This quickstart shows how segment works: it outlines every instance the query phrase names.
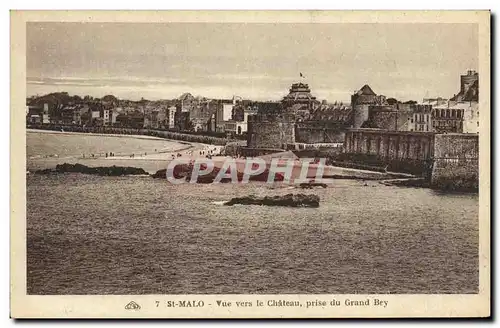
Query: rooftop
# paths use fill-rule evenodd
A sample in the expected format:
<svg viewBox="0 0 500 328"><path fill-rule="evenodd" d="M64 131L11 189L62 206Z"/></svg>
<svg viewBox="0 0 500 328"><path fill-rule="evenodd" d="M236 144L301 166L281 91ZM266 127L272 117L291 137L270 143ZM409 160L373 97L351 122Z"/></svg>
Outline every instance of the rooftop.
<svg viewBox="0 0 500 328"><path fill-rule="evenodd" d="M356 92L356 94L361 95L370 95L374 96L376 95L369 85L365 84L361 89Z"/></svg>
<svg viewBox="0 0 500 328"><path fill-rule="evenodd" d="M307 102L316 101L316 97L312 96L311 91L308 85L309 84L299 83L294 83L289 90L289 94L284 97L282 101L303 102Z"/></svg>

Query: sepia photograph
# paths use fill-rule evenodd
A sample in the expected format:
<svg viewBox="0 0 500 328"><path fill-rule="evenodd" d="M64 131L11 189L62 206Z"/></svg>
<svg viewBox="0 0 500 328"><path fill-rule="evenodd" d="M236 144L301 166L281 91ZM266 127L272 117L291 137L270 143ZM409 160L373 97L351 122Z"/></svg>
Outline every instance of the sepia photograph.
<svg viewBox="0 0 500 328"><path fill-rule="evenodd" d="M489 316L489 224L490 12L330 12L236 12L232 13L200 12L118 12L116 17L104 12L17 12L11 12L12 90L12 189L13 202L11 251L12 305L20 317L45 317L43 299L58 300L49 317L93 316L210 317L276 317L467 316ZM450 310L448 301L462 306L464 312ZM72 302L88 303L88 311Z"/></svg>

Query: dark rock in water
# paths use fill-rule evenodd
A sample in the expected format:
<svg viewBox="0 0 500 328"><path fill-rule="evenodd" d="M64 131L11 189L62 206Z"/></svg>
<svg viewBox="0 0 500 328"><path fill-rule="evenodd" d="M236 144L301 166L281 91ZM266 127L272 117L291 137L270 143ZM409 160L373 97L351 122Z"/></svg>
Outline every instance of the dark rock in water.
<svg viewBox="0 0 500 328"><path fill-rule="evenodd" d="M225 205L230 206L237 204L246 205L257 205L276 206L299 207L319 207L319 198L317 195L293 194L289 194L282 196L276 196L259 198L252 195L245 197L237 198L233 198L229 201L223 204Z"/></svg>
<svg viewBox="0 0 500 328"><path fill-rule="evenodd" d="M160 169L162 170L159 170L155 173L151 175L151 177L161 179L166 179L166 171L168 170L164 169Z"/></svg>
<svg viewBox="0 0 500 328"><path fill-rule="evenodd" d="M299 187L303 189L312 189L314 187L318 187L327 188L327 184L323 183L315 182L306 182L308 183L303 183L299 184Z"/></svg>
<svg viewBox="0 0 500 328"><path fill-rule="evenodd" d="M32 173L36 174L45 174L58 173L53 169L43 169L41 170L37 170Z"/></svg>
<svg viewBox="0 0 500 328"><path fill-rule="evenodd" d="M178 179L185 178L187 182L190 182L192 177L193 165L187 164L182 164L180 165L176 165L173 170L173 178ZM199 183L213 183L220 171L216 166L210 173L198 176L196 182ZM167 169L161 169L151 176L154 178L166 179ZM227 182L231 182L231 178L224 178L219 182L223 183ZM243 174L239 173L237 175L238 181L242 181ZM207 169L202 164L201 169Z"/></svg>
<svg viewBox="0 0 500 328"><path fill-rule="evenodd" d="M217 167L214 167L212 171L210 173L203 175L199 175L197 178L196 183L213 183L217 177L220 172L221 169ZM225 177L220 180L220 183L229 183L233 180L230 177L228 178ZM239 172L236 172L236 175L237 181L242 181L243 177L243 174ZM191 181L191 176L190 174L187 178L188 181ZM207 168L203 166L205 165L201 165L201 169L205 169ZM225 174L229 174L231 170L227 170Z"/></svg>
<svg viewBox="0 0 500 328"><path fill-rule="evenodd" d="M77 173L90 174L104 176L112 176L135 175L147 175L147 172L142 169L143 168L127 167L114 166L108 167L89 167L78 163L72 164L65 163L57 165L55 169L51 169L39 170L34 173L40 174L61 173Z"/></svg>
<svg viewBox="0 0 500 328"><path fill-rule="evenodd" d="M173 174L176 179L186 178L186 181L191 181L193 166L192 164L182 164L174 166ZM208 174L200 175L197 178L196 183L213 183L220 172L221 168L215 166L212 171ZM249 181L256 181L267 182L269 171L269 169L258 175L253 175L249 176ZM154 178L166 179L166 169L162 169L151 175ZM280 173L276 173L274 177L274 181L284 181L284 175ZM244 174L241 172L237 172L236 175L237 181L240 182L243 180ZM221 179L220 183L227 183L232 182L231 178L226 177ZM202 164L199 169L206 170L206 164ZM230 171L229 170L224 173L229 175Z"/></svg>
<svg viewBox="0 0 500 328"><path fill-rule="evenodd" d="M191 175L192 167L186 164L181 165L174 166L173 175L176 179L187 177ZM155 173L150 176L154 178L166 179L166 177L167 169L162 169L160 170L159 170Z"/></svg>

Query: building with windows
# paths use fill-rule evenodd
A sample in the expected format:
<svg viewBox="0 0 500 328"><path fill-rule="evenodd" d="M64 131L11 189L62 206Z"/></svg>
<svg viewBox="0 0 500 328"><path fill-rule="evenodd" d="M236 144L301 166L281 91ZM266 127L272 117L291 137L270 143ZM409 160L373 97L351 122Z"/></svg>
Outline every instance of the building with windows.
<svg viewBox="0 0 500 328"><path fill-rule="evenodd" d="M225 131L227 134L236 135L241 135L247 132L248 126L248 122L246 121L238 121L230 120L225 122Z"/></svg>
<svg viewBox="0 0 500 328"><path fill-rule="evenodd" d="M479 74L473 70L468 70L466 75L460 75L460 92L451 99L450 108L463 111L463 133L471 133L475 134L479 133L479 108L478 104L479 98Z"/></svg>
<svg viewBox="0 0 500 328"><path fill-rule="evenodd" d="M440 133L463 133L463 123L464 109L460 107L453 106L452 102L450 101L445 104L437 106L432 108L432 131Z"/></svg>
<svg viewBox="0 0 500 328"><path fill-rule="evenodd" d="M215 120L216 132L224 132L225 130L226 122L232 119L233 111L234 106L235 108L236 101L234 97L231 99L222 99L218 101L216 110L215 111Z"/></svg>
<svg viewBox="0 0 500 328"><path fill-rule="evenodd" d="M463 127L463 133L470 133L479 134L479 107L478 102L470 101L472 102L460 102L455 106L464 106L464 111L463 118L464 122Z"/></svg>
<svg viewBox="0 0 500 328"><path fill-rule="evenodd" d="M105 126L109 126L111 123L111 109L107 108L103 108L102 110L102 114L103 124Z"/></svg>
<svg viewBox="0 0 500 328"><path fill-rule="evenodd" d="M175 106L170 106L172 107L169 107L167 111L168 111L168 125L167 125L169 129L174 129L175 127L175 116L177 109Z"/></svg>
<svg viewBox="0 0 500 328"><path fill-rule="evenodd" d="M479 95L479 76L477 72L473 70L468 70L466 75L460 75L460 92L450 100L457 101L478 101Z"/></svg>
<svg viewBox="0 0 500 328"><path fill-rule="evenodd" d="M413 131L418 132L428 132L433 131L432 116L432 105L426 104L418 104L414 106L412 117L408 118L409 121L408 124L408 131L413 132Z"/></svg>

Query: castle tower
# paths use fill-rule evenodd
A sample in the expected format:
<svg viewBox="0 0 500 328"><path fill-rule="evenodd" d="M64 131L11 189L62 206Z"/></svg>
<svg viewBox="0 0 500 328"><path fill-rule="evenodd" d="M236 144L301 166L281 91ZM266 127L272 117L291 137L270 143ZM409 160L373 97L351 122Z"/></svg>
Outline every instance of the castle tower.
<svg viewBox="0 0 500 328"><path fill-rule="evenodd" d="M312 96L311 91L308 84L303 83L299 82L300 83L293 83L289 90L289 94L284 97L282 101L283 106L285 109L295 111L295 109L302 108L308 110L314 109L315 105L319 103L316 99L316 97Z"/></svg>
<svg viewBox="0 0 500 328"><path fill-rule="evenodd" d="M364 85L361 89L355 92L351 97L351 104L353 112L353 120L352 124L354 128L360 128L363 123L368 119L369 107L371 105L377 104L377 96L375 92L368 85Z"/></svg>

